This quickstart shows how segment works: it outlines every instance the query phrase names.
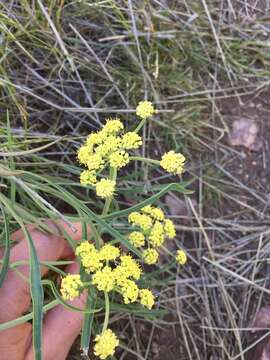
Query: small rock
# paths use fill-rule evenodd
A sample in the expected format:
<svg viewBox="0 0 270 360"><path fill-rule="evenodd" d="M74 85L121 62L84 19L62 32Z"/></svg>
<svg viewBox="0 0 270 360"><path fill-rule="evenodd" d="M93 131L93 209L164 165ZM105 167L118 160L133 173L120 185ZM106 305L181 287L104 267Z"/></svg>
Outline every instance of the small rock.
<svg viewBox="0 0 270 360"><path fill-rule="evenodd" d="M256 122L250 119L246 118L241 118L233 122L232 130L229 136L229 141L232 146L243 146L252 151L258 151L262 148L263 144L263 140L259 134L259 128Z"/></svg>

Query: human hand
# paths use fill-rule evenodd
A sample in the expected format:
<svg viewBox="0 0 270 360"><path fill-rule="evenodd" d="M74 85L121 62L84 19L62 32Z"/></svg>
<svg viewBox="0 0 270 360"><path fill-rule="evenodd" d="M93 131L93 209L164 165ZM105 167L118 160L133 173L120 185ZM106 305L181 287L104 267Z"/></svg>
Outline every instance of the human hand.
<svg viewBox="0 0 270 360"><path fill-rule="evenodd" d="M43 326L43 340L42 351L44 360L65 360L70 348L80 331L83 320L83 314L78 312L71 311L61 305L57 306L44 315ZM18 275L18 271L28 278L29 274L29 265L22 265L8 271L6 278L0 292L0 323L10 321L23 315L29 308L31 301L29 286L28 282ZM0 332L0 348L1 360L34 360L34 355L32 341L32 325L27 322L14 327ZM47 225L52 229L55 234L47 234L39 230L33 225L28 227L36 249L37 255L40 261L53 261L70 258L74 256L72 250L68 245L64 237L59 234L58 228L51 222L47 220ZM10 263L29 259L28 246L21 229L11 235L12 240L19 242L12 248L10 256ZM75 241L79 241L82 236L82 229L79 223L74 224L77 232L72 232L68 226L61 222L59 224ZM86 295L84 292L80 297L72 302L72 305L83 308L85 304ZM65 270L68 273L78 273L78 264L74 262L73 264L67 266ZM41 271L42 277L48 273L48 268L41 266Z"/></svg>

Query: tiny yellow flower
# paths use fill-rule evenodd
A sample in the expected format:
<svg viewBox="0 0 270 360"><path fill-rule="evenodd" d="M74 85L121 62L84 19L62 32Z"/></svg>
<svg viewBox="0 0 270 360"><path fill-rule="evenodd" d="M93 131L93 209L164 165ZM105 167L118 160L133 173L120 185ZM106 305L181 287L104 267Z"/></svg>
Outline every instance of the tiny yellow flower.
<svg viewBox="0 0 270 360"><path fill-rule="evenodd" d="M91 156L91 151L92 153L91 147L87 146L88 145L84 145L80 147L77 152L77 156L78 160L81 164L86 165L88 161L90 156Z"/></svg>
<svg viewBox="0 0 270 360"><path fill-rule="evenodd" d="M168 236L170 238L174 238L176 236L176 232L175 227L173 221L169 219L165 219L164 224L164 231L167 237Z"/></svg>
<svg viewBox="0 0 270 360"><path fill-rule="evenodd" d="M149 215L156 220L163 221L165 217L164 212L159 208L151 206L152 205L147 205L141 209L143 213L145 213Z"/></svg>
<svg viewBox="0 0 270 360"><path fill-rule="evenodd" d="M94 354L100 358L101 360L105 359L109 356L113 356L115 352L115 348L119 345L119 341L114 333L110 329L106 329L102 334L96 336L94 341L96 342L95 346L94 347Z"/></svg>
<svg viewBox="0 0 270 360"><path fill-rule="evenodd" d="M160 162L160 166L168 172L175 174L180 174L183 172L184 168L185 160L186 160L184 156L180 153L176 153L172 150L163 155L162 158Z"/></svg>
<svg viewBox="0 0 270 360"><path fill-rule="evenodd" d="M104 165L104 161L102 157L98 154L93 154L88 157L87 166L89 170L100 170L102 169Z"/></svg>
<svg viewBox="0 0 270 360"><path fill-rule="evenodd" d="M154 208L150 205L148 205L144 207L141 209L142 212L150 215L153 209Z"/></svg>
<svg viewBox="0 0 270 360"><path fill-rule="evenodd" d="M112 151L116 151L120 146L121 142L121 139L120 138L113 135L108 135L102 144L98 146L95 148L95 152L103 157L105 157L109 155Z"/></svg>
<svg viewBox="0 0 270 360"><path fill-rule="evenodd" d="M143 289L139 290L139 295L141 304L149 309L153 309L152 308L154 304L154 296L152 292L150 290L146 289Z"/></svg>
<svg viewBox="0 0 270 360"><path fill-rule="evenodd" d="M128 150L133 149L138 149L142 144L142 138L137 133L133 132L128 132L124 134L121 141L121 144L123 148Z"/></svg>
<svg viewBox="0 0 270 360"><path fill-rule="evenodd" d="M100 131L96 133L92 133L89 135L88 136L86 140L86 145L87 145L91 148L93 148L94 145L98 145L102 143L108 135L101 131Z"/></svg>
<svg viewBox="0 0 270 360"><path fill-rule="evenodd" d="M140 278L142 271L140 267L134 259L129 255L124 255L120 257L121 263L121 265L120 266L125 269L125 272L127 277L131 277L137 280Z"/></svg>
<svg viewBox="0 0 270 360"><path fill-rule="evenodd" d="M80 183L83 185L95 185L97 180L95 171L85 170L81 172L80 177Z"/></svg>
<svg viewBox="0 0 270 360"><path fill-rule="evenodd" d="M131 223L134 223L139 218L140 214L139 212L131 212L128 217L128 221Z"/></svg>
<svg viewBox="0 0 270 360"><path fill-rule="evenodd" d="M98 270L93 276L92 279L92 283L97 286L98 290L107 292L112 291L115 285L115 279L114 274L112 270L109 266L105 266L102 270Z"/></svg>
<svg viewBox="0 0 270 360"><path fill-rule="evenodd" d="M96 195L102 198L108 198L113 196L115 190L116 182L112 180L103 178L96 184Z"/></svg>
<svg viewBox="0 0 270 360"><path fill-rule="evenodd" d="M160 221L164 220L165 216L163 211L159 208L153 208L153 210L152 210L150 215L155 219Z"/></svg>
<svg viewBox="0 0 270 360"><path fill-rule="evenodd" d="M140 101L136 109L136 115L143 119L145 119L152 116L156 111L153 106L151 102L147 101Z"/></svg>
<svg viewBox="0 0 270 360"><path fill-rule="evenodd" d="M120 265L117 266L117 267L113 269L114 276L116 284L119 286L123 286L126 282L128 278L128 276L124 267Z"/></svg>
<svg viewBox="0 0 270 360"><path fill-rule="evenodd" d="M150 243L155 247L161 246L164 242L165 239L164 234L164 227L161 223L157 221L153 226L150 233L149 238Z"/></svg>
<svg viewBox="0 0 270 360"><path fill-rule="evenodd" d="M105 244L100 250L99 252L99 256L101 260L109 261L111 260L115 260L118 256L119 258L120 252L119 248L109 244Z"/></svg>
<svg viewBox="0 0 270 360"><path fill-rule="evenodd" d="M130 241L133 246L137 248L141 247L145 245L145 238L144 234L138 231L134 231L130 233L129 238Z"/></svg>
<svg viewBox="0 0 270 360"><path fill-rule="evenodd" d="M150 229L152 225L152 221L151 217L145 214L141 214L138 212L133 212L129 214L128 221L139 227L144 230L148 230Z"/></svg>
<svg viewBox="0 0 270 360"><path fill-rule="evenodd" d="M86 241L83 241L76 249L75 254L80 257L82 265L85 269L87 273L94 272L98 270L102 267L102 264L101 259L98 252L94 246L94 245Z"/></svg>
<svg viewBox="0 0 270 360"><path fill-rule="evenodd" d="M76 274L69 274L64 278L62 279L60 291L65 301L66 300L73 300L80 295L80 293L83 287L83 284L80 278L80 275Z"/></svg>
<svg viewBox="0 0 270 360"><path fill-rule="evenodd" d="M75 251L75 253L77 256L81 256L82 254L91 252L95 251L95 247L92 243L91 245L88 241L84 241L80 243L77 247Z"/></svg>
<svg viewBox="0 0 270 360"><path fill-rule="evenodd" d="M180 265L184 265L186 263L187 259L187 258L186 254L184 250L177 250L176 256L176 260Z"/></svg>
<svg viewBox="0 0 270 360"><path fill-rule="evenodd" d="M121 288L121 292L124 300L124 303L127 304L135 302L137 300L139 293L139 289L135 282L131 280L127 279Z"/></svg>
<svg viewBox="0 0 270 360"><path fill-rule="evenodd" d="M113 152L109 157L109 162L111 167L117 168L121 168L125 166L129 163L129 154L123 150L121 150L119 151Z"/></svg>
<svg viewBox="0 0 270 360"><path fill-rule="evenodd" d="M121 119L115 118L117 119L111 119L107 120L106 124L103 127L103 131L108 134L116 134L124 128L123 123L119 120Z"/></svg>
<svg viewBox="0 0 270 360"><path fill-rule="evenodd" d="M159 255L157 251L154 249L149 248L149 249L144 250L142 254L144 260L146 264L152 265L153 264L157 263Z"/></svg>

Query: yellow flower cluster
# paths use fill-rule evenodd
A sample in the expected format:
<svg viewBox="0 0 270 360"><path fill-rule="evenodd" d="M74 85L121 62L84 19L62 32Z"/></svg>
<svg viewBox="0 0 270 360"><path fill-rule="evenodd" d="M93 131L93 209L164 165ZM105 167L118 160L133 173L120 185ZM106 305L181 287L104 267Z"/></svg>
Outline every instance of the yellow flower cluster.
<svg viewBox="0 0 270 360"><path fill-rule="evenodd" d="M136 109L136 115L143 119L145 119L152 116L156 111L153 106L151 102L147 101L140 101Z"/></svg>
<svg viewBox="0 0 270 360"><path fill-rule="evenodd" d="M104 198L109 198L113 196L116 184L113 180L106 178L101 178L98 182L97 177L108 165L112 168L119 169L127 165L130 160L128 150L138 149L142 144L142 138L135 132L128 132L122 135L121 133L124 128L123 123L117 118L115 119L109 119L99 132L90 134L87 138L85 142L78 151L77 155L79 162L87 168L80 174L80 181L82 185L90 185L95 186L97 196Z"/></svg>
<svg viewBox="0 0 270 360"><path fill-rule="evenodd" d="M80 275L76 274L69 274L64 278L62 279L60 291L65 301L66 300L73 300L80 295L80 293L83 287L83 284L80 278Z"/></svg>
<svg viewBox="0 0 270 360"><path fill-rule="evenodd" d="M113 356L115 352L115 348L119 345L119 341L114 333L110 329L106 329L102 334L96 336L94 341L96 342L96 343L94 347L94 354L100 358L101 359L105 359L109 356Z"/></svg>
<svg viewBox="0 0 270 360"><path fill-rule="evenodd" d="M185 160L186 160L184 156L180 153L176 153L172 150L163 155L161 160L160 162L160 166L168 172L175 174L179 174L178 175L182 173L184 169Z"/></svg>
<svg viewBox="0 0 270 360"><path fill-rule="evenodd" d="M154 297L151 291L147 289L143 289L139 291L139 295L142 306L143 305L149 309L151 309L154 304Z"/></svg>
<svg viewBox="0 0 270 360"><path fill-rule="evenodd" d="M177 250L176 256L176 260L180 265L184 265L186 263L187 259L187 258L186 254L184 250Z"/></svg>
<svg viewBox="0 0 270 360"><path fill-rule="evenodd" d="M130 213L128 219L130 223L140 229L133 231L129 234L129 239L132 245L136 247L142 247L147 243L148 248L143 251L143 257L144 261L148 264L155 264L158 260L159 255L156 249L157 248L163 245L166 238L174 238L176 234L175 228L173 223L170 219L166 219L163 211L159 208L149 205L142 208L140 212L134 212Z"/></svg>
<svg viewBox="0 0 270 360"><path fill-rule="evenodd" d="M96 286L99 291L109 292L114 290L120 293L123 297L124 303L131 303L141 299L141 304L148 307L153 306L154 302L150 301L146 302L145 296L139 295L150 292L150 290L141 293L139 292L147 289L139 289L135 281L139 280L142 273L142 269L134 258L130 255L121 255L119 248L110 244L105 244L101 249L97 250L94 245L84 240L76 249L75 253L80 258L82 265L87 273L92 273L92 284ZM151 299L151 294L147 296ZM153 294L152 297L154 299Z"/></svg>
<svg viewBox="0 0 270 360"><path fill-rule="evenodd" d="M80 257L82 265L85 269L86 272L89 273L94 272L98 270L103 266L101 257L100 256L98 251L93 244L88 243L90 242L84 241L77 247L75 252L76 256Z"/></svg>
<svg viewBox="0 0 270 360"><path fill-rule="evenodd" d="M104 178L102 178L96 185L96 195L102 198L109 198L113 196L115 190L116 182L112 180Z"/></svg>

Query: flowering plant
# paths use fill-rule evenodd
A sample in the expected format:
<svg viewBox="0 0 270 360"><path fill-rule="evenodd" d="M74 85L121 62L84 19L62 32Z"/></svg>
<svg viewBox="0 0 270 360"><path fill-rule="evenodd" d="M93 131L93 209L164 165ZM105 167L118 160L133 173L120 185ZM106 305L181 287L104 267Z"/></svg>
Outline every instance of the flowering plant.
<svg viewBox="0 0 270 360"><path fill-rule="evenodd" d="M89 299L87 306L93 306L93 299L97 294L103 293L105 313L102 331L95 336L94 354L104 360L115 353L115 349L120 343L115 333L108 328L110 309L110 296L117 296L125 305L138 302L144 307L151 310L155 303L155 296L150 289L141 287L140 282L143 273L143 269L158 262L160 249L172 255L177 262L182 265L186 262L186 253L181 249L173 256L165 246L166 240L176 237L176 231L173 221L167 218L162 209L153 205L153 199L150 198L124 211L127 215L127 221L130 225L131 230L117 238L105 242L102 236L102 229L100 225L92 223L92 232L95 237L95 243L85 239L76 247L75 252L81 265L81 274L69 274L62 279L60 291L64 300L72 300L80 295L84 289L88 289ZM138 154L138 149L143 145L143 139L138 133L145 123L156 111L151 102L141 101L136 110L136 114L141 120L134 131L125 132L124 125L119 118L109 119L99 132L91 133L78 151L78 160L85 168L80 175L80 181L82 185L94 189L97 197L105 200L103 210L101 215L103 219L110 216L113 201L117 196L117 179L120 169L128 165L133 161L143 161L157 165L172 174L179 175L183 172L185 159L183 155L172 150L164 154L160 160L145 158ZM82 347L84 351L88 352L89 332L89 325L94 312L86 313L85 324L82 337Z"/></svg>

